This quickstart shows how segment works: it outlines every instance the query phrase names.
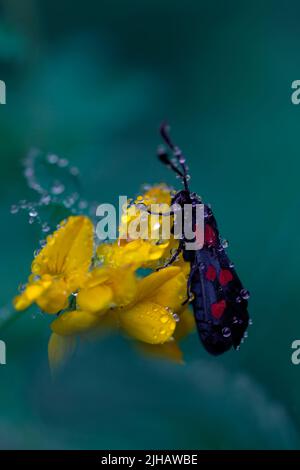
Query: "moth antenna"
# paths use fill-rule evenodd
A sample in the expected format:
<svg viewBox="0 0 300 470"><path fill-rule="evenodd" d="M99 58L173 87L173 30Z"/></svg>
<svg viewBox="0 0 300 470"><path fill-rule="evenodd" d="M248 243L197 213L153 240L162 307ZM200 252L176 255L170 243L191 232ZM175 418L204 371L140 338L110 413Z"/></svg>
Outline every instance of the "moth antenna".
<svg viewBox="0 0 300 470"><path fill-rule="evenodd" d="M184 177L183 173L174 165L164 147L160 146L157 151L157 155L160 161L168 167L170 168L178 175L182 178Z"/></svg>
<svg viewBox="0 0 300 470"><path fill-rule="evenodd" d="M180 148L174 144L170 137L169 130L170 132L170 127L167 122L163 122L160 128L160 133L162 138L168 146L172 151L174 155L174 156L181 167L182 168L182 172L181 173L178 169L177 173L179 172L181 175L186 190L189 191L188 179L189 179L186 163L186 160Z"/></svg>

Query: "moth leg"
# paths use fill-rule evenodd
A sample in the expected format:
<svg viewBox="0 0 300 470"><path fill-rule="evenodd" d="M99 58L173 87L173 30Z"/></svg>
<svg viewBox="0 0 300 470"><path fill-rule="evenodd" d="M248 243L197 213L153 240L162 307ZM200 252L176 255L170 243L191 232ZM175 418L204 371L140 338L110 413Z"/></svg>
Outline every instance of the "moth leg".
<svg viewBox="0 0 300 470"><path fill-rule="evenodd" d="M194 264L191 269L187 283L187 297L185 301L181 304L183 305L187 304L192 298L191 291L191 285L194 274L198 266L196 265L198 264Z"/></svg>
<svg viewBox="0 0 300 470"><path fill-rule="evenodd" d="M165 213L156 212L152 212L149 210L145 211L149 213L148 214L152 215L167 216L173 216L175 215L174 211L170 211Z"/></svg>
<svg viewBox="0 0 300 470"><path fill-rule="evenodd" d="M179 241L179 245L178 247L171 257L164 266L161 267L156 270L158 271L167 267L168 267L175 262L180 253L182 252L184 244L183 240L181 240Z"/></svg>

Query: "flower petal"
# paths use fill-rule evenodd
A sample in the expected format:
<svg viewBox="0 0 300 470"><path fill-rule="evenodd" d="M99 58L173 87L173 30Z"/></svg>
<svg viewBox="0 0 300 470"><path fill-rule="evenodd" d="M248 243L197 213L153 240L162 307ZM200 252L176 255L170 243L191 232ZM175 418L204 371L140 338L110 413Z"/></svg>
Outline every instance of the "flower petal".
<svg viewBox="0 0 300 470"><path fill-rule="evenodd" d="M172 336L175 329L176 323L171 313L164 308L152 302L142 302L135 305L129 309L124 311L120 310L119 315L120 326L131 336L141 341L152 344L161 344L167 342Z"/></svg>
<svg viewBox="0 0 300 470"><path fill-rule="evenodd" d="M143 353L148 356L156 358L169 360L183 365L183 354L178 344L174 341L170 341L163 344L152 344L152 345L144 343L138 343L138 349Z"/></svg>
<svg viewBox="0 0 300 470"><path fill-rule="evenodd" d="M175 267L171 266L155 272L147 276L140 280L138 284L138 300L142 300L146 298L149 298L156 293L157 289L161 288L163 289L165 284L180 273L181 271L179 267Z"/></svg>
<svg viewBox="0 0 300 470"><path fill-rule="evenodd" d="M98 317L98 322L96 326L92 329L80 335L81 340L89 341L93 341L103 337L104 336L116 331L119 329L119 322L117 316L113 310L108 310L105 314Z"/></svg>
<svg viewBox="0 0 300 470"><path fill-rule="evenodd" d="M116 268L109 266L102 266L104 267L97 268L90 272L82 290L78 294L77 299L81 309L96 312L98 306L100 310L109 306L126 306L135 300L137 293L137 280L133 270L124 267L120 268ZM102 295L101 290L97 290L101 287L106 288L109 288L111 293L112 293L110 298L108 298L108 293L105 294L103 289L103 307L101 301ZM92 289L96 289L91 291L91 300L87 299L89 295L86 291Z"/></svg>
<svg viewBox="0 0 300 470"><path fill-rule="evenodd" d="M71 292L69 291L65 282L61 279L53 279L53 281L50 285L47 290L46 290L35 300L38 306L45 312L51 314L55 314L62 310L66 308L68 304L68 298Z"/></svg>
<svg viewBox="0 0 300 470"><path fill-rule="evenodd" d="M170 205L171 203L171 188L166 185L167 184L162 183L151 187L150 189L146 191L142 197L143 202L147 205L157 203L162 204L166 204ZM138 198L136 202L141 202Z"/></svg>
<svg viewBox="0 0 300 470"><path fill-rule="evenodd" d="M66 222L52 235L48 237L46 245L32 263L32 272L39 275L46 274L57 275L64 274L75 289L82 280L82 276L86 273L90 265L93 251L93 224L87 217L81 216L74 216L68 218Z"/></svg>
<svg viewBox="0 0 300 470"><path fill-rule="evenodd" d="M106 284L112 289L114 296L114 302L116 306L121 307L126 306L131 303L136 299L137 293L137 280L135 274L131 270L119 269L110 269L110 275L109 279Z"/></svg>
<svg viewBox="0 0 300 470"><path fill-rule="evenodd" d="M164 254L167 246L170 244L168 239L166 244L155 244L148 240L139 239L130 241L119 239L118 242L111 244L102 244L97 249L97 255L104 264L116 268L125 267L134 270L138 269L140 267L148 266L149 263L160 260Z"/></svg>
<svg viewBox="0 0 300 470"><path fill-rule="evenodd" d="M86 277L91 261L93 250L93 227L92 223L88 218L82 216L70 217L53 235L48 237L46 245L32 263L32 274L29 278L29 282L24 292L13 300L16 310L22 310L27 308L35 301L43 311L50 313L55 313L67 307L69 295L80 287L83 283ZM35 280L36 276L41 279Z"/></svg>
<svg viewBox="0 0 300 470"><path fill-rule="evenodd" d="M170 279L165 282L155 290L153 294L149 296L150 300L163 306L170 308L174 312L179 313L183 309L183 305L182 305L187 298L187 277L181 269L177 274Z"/></svg>
<svg viewBox="0 0 300 470"><path fill-rule="evenodd" d="M16 310L24 310L30 306L38 297L42 293L47 289L42 289L42 287L38 285L28 285L22 294L14 298L13 303Z"/></svg>
<svg viewBox="0 0 300 470"><path fill-rule="evenodd" d="M24 291L19 296L15 297L13 303L16 310L23 310L27 308L49 289L54 279L50 276L43 276L42 278L36 281L33 281L27 285Z"/></svg>
<svg viewBox="0 0 300 470"><path fill-rule="evenodd" d="M94 269L90 272L89 272L83 287L86 288L90 288L102 285L109 279L110 275L109 271L111 271L109 267L102 266Z"/></svg>
<svg viewBox="0 0 300 470"><path fill-rule="evenodd" d="M60 368L64 366L67 361L73 354L75 350L76 346L76 337L63 337L56 334L52 333L49 340L48 347L48 355L49 363L52 374L55 374Z"/></svg>
<svg viewBox="0 0 300 470"><path fill-rule="evenodd" d="M26 309L33 303L27 297L22 294L18 296L16 296L13 300L13 304L15 309L19 311L21 311Z"/></svg>
<svg viewBox="0 0 300 470"><path fill-rule="evenodd" d="M186 308L180 315L180 319L178 323L177 324L176 329L174 333L174 337L176 341L179 341L195 330L196 326L194 316L192 312L191 312L189 308Z"/></svg>
<svg viewBox="0 0 300 470"><path fill-rule="evenodd" d="M67 312L61 315L51 324L51 328L53 332L59 335L66 336L80 334L81 332L85 332L97 326L99 321L97 315L85 311L76 310Z"/></svg>
<svg viewBox="0 0 300 470"><path fill-rule="evenodd" d="M86 310L92 312L97 312L106 311L109 307L113 299L113 294L112 289L104 285L100 285L88 289L84 289L79 292L77 296L77 304L80 310Z"/></svg>

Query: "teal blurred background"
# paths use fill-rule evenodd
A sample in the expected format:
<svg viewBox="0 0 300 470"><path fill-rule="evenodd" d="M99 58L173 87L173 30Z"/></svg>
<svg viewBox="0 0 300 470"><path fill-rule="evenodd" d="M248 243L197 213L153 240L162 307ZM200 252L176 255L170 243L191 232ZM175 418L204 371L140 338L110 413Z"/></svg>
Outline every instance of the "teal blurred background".
<svg viewBox="0 0 300 470"><path fill-rule="evenodd" d="M198 449L292 449L300 447L300 368L291 364L291 342L300 337L299 280L299 234L300 108L291 104L291 82L300 78L299 30L300 4L296 1L247 1L111 0L76 2L69 0L0 0L0 77L7 85L7 104L0 107L0 210L1 220L0 305L9 305L19 283L26 280L39 236L38 227L29 225L24 214L10 215L10 205L20 200L34 197L23 179L21 161L31 146L62 155L80 168L85 198L114 203L119 194L136 195L143 182L177 184L173 177L154 157L159 138L157 130L163 118L171 121L173 135L188 155L192 188L212 204L222 233L230 242L229 253L251 295L250 311L253 319L248 338L239 353L231 352L219 358L209 357L200 345L196 333L183 343L186 361L184 366L144 358L134 350L129 342L116 335L84 346L55 382L51 380L47 363L48 318L29 313L0 332L0 338L7 342L7 366L0 366L0 448L125 449L151 448Z"/></svg>

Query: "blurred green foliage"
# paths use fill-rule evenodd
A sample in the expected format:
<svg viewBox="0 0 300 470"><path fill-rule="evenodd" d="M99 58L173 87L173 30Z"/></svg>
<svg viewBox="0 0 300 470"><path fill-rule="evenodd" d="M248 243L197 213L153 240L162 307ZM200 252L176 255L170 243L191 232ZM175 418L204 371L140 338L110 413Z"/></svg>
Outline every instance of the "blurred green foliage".
<svg viewBox="0 0 300 470"><path fill-rule="evenodd" d="M299 286L300 253L298 247L300 195L298 190L300 109L290 103L291 81L299 79L300 61L298 46L300 5L294 0L284 4L280 1L188 0L98 1L2 0L0 4L0 78L7 84L7 104L0 107L0 127L1 305L9 304L20 282L26 280L39 236L37 228L28 225L25 215L10 215L9 208L15 201L33 197L22 176L21 160L32 146L66 157L81 169L83 189L86 198L115 203L119 194L135 195L142 184L164 181L174 185L174 177L156 161L155 152L159 139L157 131L160 121L167 118L173 125L173 135L188 155L192 188L213 205L222 233L230 242L230 254L251 294L250 311L254 321L247 340L239 353L231 352L220 358L208 357L194 334L185 342L186 366L179 366L143 358L122 338L114 337L80 348L76 357L57 381L51 382L47 363L48 317L27 313L0 333L7 344L7 366L0 366L0 447L5 448L196 448L202 449L277 448L300 448L300 369L291 364L291 342L300 337Z"/></svg>

